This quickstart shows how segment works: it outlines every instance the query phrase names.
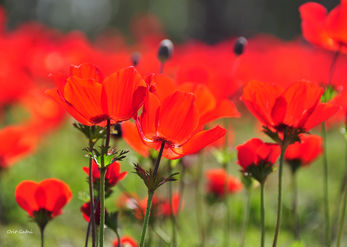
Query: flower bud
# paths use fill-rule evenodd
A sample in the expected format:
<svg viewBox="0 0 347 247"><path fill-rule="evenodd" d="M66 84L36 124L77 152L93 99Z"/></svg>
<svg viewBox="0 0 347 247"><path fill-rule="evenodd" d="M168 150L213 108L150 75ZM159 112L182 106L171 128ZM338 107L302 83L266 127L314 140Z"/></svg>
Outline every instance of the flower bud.
<svg viewBox="0 0 347 247"><path fill-rule="evenodd" d="M165 39L161 41L160 46L158 50L158 58L161 62L165 62L170 59L173 53L173 51L174 47L172 41L168 39Z"/></svg>
<svg viewBox="0 0 347 247"><path fill-rule="evenodd" d="M248 43L246 38L242 36L240 37L239 37L236 41L234 45L234 52L237 56L242 55L247 45L247 43Z"/></svg>
<svg viewBox="0 0 347 247"><path fill-rule="evenodd" d="M141 54L138 52L136 52L132 54L131 57L131 62L134 67L136 67L138 64L141 58Z"/></svg>

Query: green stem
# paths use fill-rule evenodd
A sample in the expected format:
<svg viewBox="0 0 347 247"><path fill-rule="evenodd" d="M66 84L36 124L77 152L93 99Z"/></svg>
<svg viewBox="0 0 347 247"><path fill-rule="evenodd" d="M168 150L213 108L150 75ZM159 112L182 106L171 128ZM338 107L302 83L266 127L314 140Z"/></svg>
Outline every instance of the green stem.
<svg viewBox="0 0 347 247"><path fill-rule="evenodd" d="M226 190L225 194L226 192L224 203L225 203L224 207L225 206L226 215L225 219L224 234L224 246L226 247L230 246L230 236L229 238L230 231L230 227L231 213L229 209L230 209L230 198Z"/></svg>
<svg viewBox="0 0 347 247"><path fill-rule="evenodd" d="M327 144L326 129L325 122L323 122L321 127L323 142L323 174L324 178L323 182L324 200L324 204L325 224L325 236L326 246L329 247L331 246L330 227L329 203L328 184L328 170L327 149Z"/></svg>
<svg viewBox="0 0 347 247"><path fill-rule="evenodd" d="M148 191L148 198L147 203L146 212L143 225L142 234L141 233L140 247L144 247L145 242L145 238L147 229L150 216L151 205L154 193L155 192Z"/></svg>
<svg viewBox="0 0 347 247"><path fill-rule="evenodd" d="M279 232L280 224L281 220L282 204L282 181L283 167L284 155L287 147L286 132L284 132L284 136L280 146L281 146L281 152L280 157L279 166L278 189L278 197L277 214L277 218L275 232L272 246L275 247L277 246L277 240Z"/></svg>
<svg viewBox="0 0 347 247"><path fill-rule="evenodd" d="M172 182L169 182L169 192L170 210L171 214L170 214L172 230L171 247L175 247L177 246L177 242L176 225L176 219L174 213L173 207L173 203L172 199L173 193ZM170 159L168 166L169 164L169 174L173 173L172 172L171 161Z"/></svg>
<svg viewBox="0 0 347 247"><path fill-rule="evenodd" d="M244 247L246 231L248 223L249 218L250 204L250 189L247 189L246 192L245 205L243 218L242 229L241 234L240 247Z"/></svg>
<svg viewBox="0 0 347 247"><path fill-rule="evenodd" d="M142 230L140 243L140 247L144 247L145 243L145 239L148 225L150 216L151 206L154 193L154 191L150 190L148 190L148 198L146 212L145 216ZM157 158L152 176L155 178L156 178L160 163L162 155L166 143L167 142L163 141Z"/></svg>
<svg viewBox="0 0 347 247"><path fill-rule="evenodd" d="M265 245L265 215L264 198L264 182L263 182L260 184L261 188L261 195L260 193L261 201L261 247L264 247Z"/></svg>
<svg viewBox="0 0 347 247"><path fill-rule="evenodd" d="M118 231L118 227L115 232L116 234L117 240L118 242L117 247L121 247L121 241L120 236Z"/></svg>
<svg viewBox="0 0 347 247"><path fill-rule="evenodd" d="M94 208L94 202L93 183L92 164L92 158L89 158L89 184L90 202L90 220L88 224L88 226L86 238L86 246L88 246L88 242L90 227L91 225L92 237L92 247L95 247L96 242L95 241L96 229L95 225ZM89 146L92 148L92 145Z"/></svg>
<svg viewBox="0 0 347 247"><path fill-rule="evenodd" d="M107 119L106 133L105 148L105 153L102 153L101 159L100 176L100 186L99 190L100 202L100 222L99 227L100 225L99 234L99 247L103 247L104 239L104 234L105 214L105 177L106 169L104 157L107 155L110 139L110 119Z"/></svg>
<svg viewBox="0 0 347 247"><path fill-rule="evenodd" d="M105 167L101 167L100 170L100 192L99 190L100 198L100 218L99 241L99 247L103 247L104 237L104 232L105 214L105 177L106 169Z"/></svg>
<svg viewBox="0 0 347 247"><path fill-rule="evenodd" d="M41 247L44 247L44 227L40 227L41 242Z"/></svg>
<svg viewBox="0 0 347 247"><path fill-rule="evenodd" d="M292 205L293 223L293 231L295 238L295 239L299 240L300 238L300 228L299 219L297 211L297 184L296 173L294 170L292 173Z"/></svg>
<svg viewBox="0 0 347 247"><path fill-rule="evenodd" d="M196 183L195 194L196 213L197 225L197 229L200 229L200 247L204 247L205 246L206 238L206 234L204 221L203 206L201 187L201 180L203 168L203 163L201 158L199 159L197 177Z"/></svg>
<svg viewBox="0 0 347 247"><path fill-rule="evenodd" d="M345 216L347 200L347 189L345 188L344 192L344 196L341 215L339 226L337 241L337 243L336 247L340 247L342 236L344 225L345 219L344 221Z"/></svg>

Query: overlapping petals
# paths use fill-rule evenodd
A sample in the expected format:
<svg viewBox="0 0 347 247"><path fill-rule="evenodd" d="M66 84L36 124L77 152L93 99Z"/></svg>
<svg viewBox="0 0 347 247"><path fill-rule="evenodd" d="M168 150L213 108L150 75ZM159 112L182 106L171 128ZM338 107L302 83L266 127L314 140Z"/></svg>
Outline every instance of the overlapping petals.
<svg viewBox="0 0 347 247"><path fill-rule="evenodd" d="M69 76L55 74L52 77L57 87L58 88L49 90L46 93L59 103L79 122L86 125L105 125L105 121L109 119L112 124L127 120L133 117L141 106L147 90L146 84L134 67L129 67L112 74L104 79L99 69L92 65L88 64L82 64L78 66L71 66Z"/></svg>
<svg viewBox="0 0 347 247"><path fill-rule="evenodd" d="M54 218L62 213L62 208L72 199L72 194L70 188L63 182L57 179L51 178L53 179L46 179L40 182L40 183L28 180L23 181L17 185L15 192L15 196L16 200L20 207L24 209L28 213L30 217L34 217L35 213L40 210L44 210L49 213L49 218Z"/></svg>
<svg viewBox="0 0 347 247"><path fill-rule="evenodd" d="M326 120L336 113L340 108L329 103L320 103L320 99L324 91L322 88L315 84L308 82L302 81L294 83L286 89L282 90L276 86L262 82L252 81L246 85L243 91L242 99L251 113L255 116L266 126L281 132L286 127L299 130L303 132L307 132L320 123Z"/></svg>
<svg viewBox="0 0 347 247"><path fill-rule="evenodd" d="M257 138L253 138L243 144L237 146L236 148L238 152L238 164L242 167L243 171L247 171L249 166L258 166L262 165L271 166L275 163L278 158L280 154L280 147L276 144L269 143L265 143L261 140Z"/></svg>
<svg viewBox="0 0 347 247"><path fill-rule="evenodd" d="M306 3L301 5L299 9L302 21L302 27L303 35L308 41L327 49L334 50L339 50L347 53L347 36L346 32L347 28L347 0L341 0L341 3L328 13L327 9L319 3L311 2Z"/></svg>

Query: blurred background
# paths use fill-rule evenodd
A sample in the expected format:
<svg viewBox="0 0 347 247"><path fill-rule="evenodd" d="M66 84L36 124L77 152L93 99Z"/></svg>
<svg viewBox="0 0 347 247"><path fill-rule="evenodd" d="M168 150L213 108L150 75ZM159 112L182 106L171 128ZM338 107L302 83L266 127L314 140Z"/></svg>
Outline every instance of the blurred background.
<svg viewBox="0 0 347 247"><path fill-rule="evenodd" d="M158 18L159 22L166 34L175 41L185 41L191 39L196 39L211 43L215 43L229 37L233 37L241 35L248 37L261 33L270 33L285 39L292 39L300 34L300 22L298 7L306 1L292 0L214 0L177 0L173 1L165 0L129 0L125 1L119 0L39 0L1 0L0 4L7 10L9 28L14 28L24 22L37 21L49 26L65 31L80 30L86 33L91 38L107 30L119 31L131 39L130 32L134 21L144 15L152 15ZM329 9L338 4L339 0L318 1Z"/></svg>

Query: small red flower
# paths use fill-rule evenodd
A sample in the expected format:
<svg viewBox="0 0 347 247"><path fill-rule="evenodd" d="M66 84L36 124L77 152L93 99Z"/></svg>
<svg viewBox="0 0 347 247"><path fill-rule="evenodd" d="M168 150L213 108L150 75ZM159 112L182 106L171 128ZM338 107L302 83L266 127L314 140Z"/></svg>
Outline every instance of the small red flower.
<svg viewBox="0 0 347 247"><path fill-rule="evenodd" d="M340 6L338 5L328 13L326 8L320 4L315 2L309 2L301 5L299 9L302 21L302 29L303 35L308 41L327 49L334 50L340 50L347 53L347 32L346 34L347 26L347 0L341 0Z"/></svg>
<svg viewBox="0 0 347 247"><path fill-rule="evenodd" d="M241 145L239 145L235 148L238 150L238 163L242 168L242 172L250 175L260 182L264 182L268 174L272 172L272 167L276 161L280 154L280 148L278 144L265 143L261 140L257 138L253 138Z"/></svg>
<svg viewBox="0 0 347 247"><path fill-rule="evenodd" d="M29 180L22 181L21 183L17 185L15 192L15 196L16 200L20 207L24 209L28 213L30 217L34 218L40 226L45 225L48 221L62 213L62 208L71 200L72 194L70 188L63 182L54 178L46 179L40 182L40 183Z"/></svg>
<svg viewBox="0 0 347 247"><path fill-rule="evenodd" d="M283 90L276 86L262 82L252 81L246 85L243 91L242 99L251 113L259 119L264 125L277 131L282 132L288 127L303 132L307 132L314 127L334 115L340 108L329 103L320 103L320 99L324 91L322 88L315 84L303 81L297 82L288 87L287 89Z"/></svg>
<svg viewBox="0 0 347 247"><path fill-rule="evenodd" d="M138 247L138 243L131 237L129 236L125 236L120 239L120 241L121 245L119 246L124 247ZM118 247L118 241L116 238L113 243L113 245L114 247Z"/></svg>
<svg viewBox="0 0 347 247"><path fill-rule="evenodd" d="M322 145L323 141L321 137L320 136L312 135L300 135L300 137L301 143L297 142L288 146L286 150L285 156L285 160L291 164L292 165L303 166L307 166L323 152L323 147Z"/></svg>
<svg viewBox="0 0 347 247"><path fill-rule="evenodd" d="M270 165L274 164L278 158L280 154L280 149L279 145L270 143L265 143L261 140L257 138L253 138L243 144L237 146L236 148L238 152L238 164L242 167L243 171L246 171L248 167L253 165L257 166L263 163Z"/></svg>
<svg viewBox="0 0 347 247"><path fill-rule="evenodd" d="M114 162L107 166L105 176L105 186L106 190L114 186L127 175L127 172L120 172L120 163L118 162ZM94 160L93 161L92 167L93 177L93 182L96 186L97 185L99 184L100 176L100 171L98 166ZM87 167L83 167L84 172L89 176L89 168Z"/></svg>
<svg viewBox="0 0 347 247"><path fill-rule="evenodd" d="M144 142L150 147L159 150L163 142L165 141L165 146L163 156L169 159L175 159L180 158L186 155L196 153L204 147L224 136L226 132L225 129L218 126L209 130L201 130L199 127L199 113L195 101L195 94L177 91L164 98L161 102L159 97L152 93L148 93L147 97L146 97L142 114L137 120L138 130Z"/></svg>
<svg viewBox="0 0 347 247"><path fill-rule="evenodd" d="M205 175L207 179L207 189L209 193L218 197L219 198L224 198L226 194L231 194L239 192L243 187L241 181L230 175L229 177L228 175L224 169L212 169L207 171Z"/></svg>
<svg viewBox="0 0 347 247"><path fill-rule="evenodd" d="M54 75L53 80L58 88L49 90L46 93L63 106L76 120L85 125L105 125L105 122L108 118L112 124L127 120L133 117L141 106L147 90L146 84L134 67L129 67L112 74L104 79L99 70L95 66L88 64L82 64L79 66L71 66L69 75Z"/></svg>

